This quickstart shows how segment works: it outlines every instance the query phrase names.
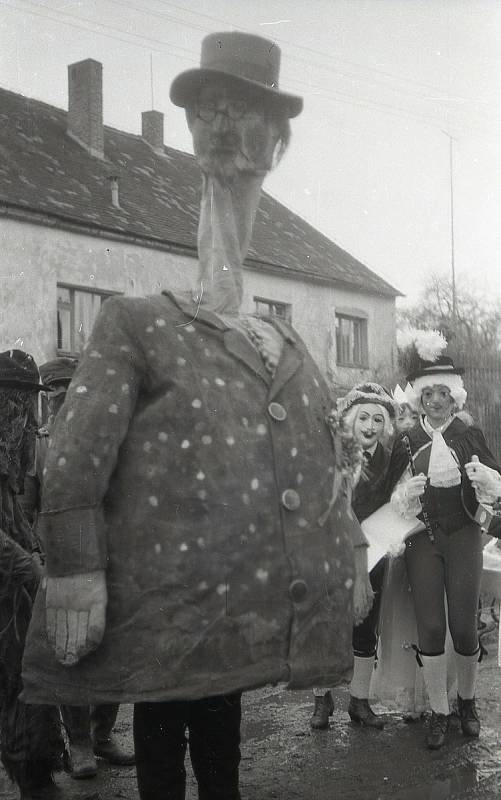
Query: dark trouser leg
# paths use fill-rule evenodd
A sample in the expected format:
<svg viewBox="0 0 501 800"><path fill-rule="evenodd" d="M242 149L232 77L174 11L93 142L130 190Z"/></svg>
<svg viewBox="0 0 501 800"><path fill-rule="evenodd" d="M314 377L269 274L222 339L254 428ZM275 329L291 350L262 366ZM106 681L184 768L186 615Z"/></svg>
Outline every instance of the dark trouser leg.
<svg viewBox="0 0 501 800"><path fill-rule="evenodd" d="M239 800L240 796L238 787L239 777L240 749L241 693L229 694L192 702L190 709L189 736L189 743L192 765L198 784L199 800Z"/></svg>
<svg viewBox="0 0 501 800"><path fill-rule="evenodd" d="M185 732L188 723L190 702L185 700L161 703L137 703L134 707L134 738L139 796L142 800L184 800L186 775L184 764L187 743Z"/></svg>
<svg viewBox="0 0 501 800"><path fill-rule="evenodd" d="M88 744L91 748L90 729L90 710L89 706L72 706L64 705L60 707L62 720L67 733L70 745L75 744Z"/></svg>
<svg viewBox="0 0 501 800"><path fill-rule="evenodd" d="M438 655L444 652L446 631L445 599L444 595L445 585L445 572L444 561L440 546L440 541L445 534L441 534L437 529L435 533L435 543L431 542L426 532L421 532L410 537L406 543L405 557L407 572L411 589L417 624L419 649L426 655Z"/></svg>
<svg viewBox="0 0 501 800"><path fill-rule="evenodd" d="M384 579L386 560L382 558L371 571L369 576L374 595L374 599L372 607L367 616L361 623L353 628L352 642L354 654L361 657L369 657L375 655L377 642L377 630L378 626L381 601L381 596Z"/></svg>
<svg viewBox="0 0 501 800"><path fill-rule="evenodd" d="M477 651L478 647L477 615L483 559L481 533L479 527L475 525L469 525L464 528L449 535L449 545L446 560L446 571L445 575L448 606L449 627L456 652L468 656Z"/></svg>
<svg viewBox="0 0 501 800"><path fill-rule="evenodd" d="M95 742L106 742L109 740L118 715L119 708L119 704L101 704L103 705L92 706L90 712L90 726L92 737Z"/></svg>

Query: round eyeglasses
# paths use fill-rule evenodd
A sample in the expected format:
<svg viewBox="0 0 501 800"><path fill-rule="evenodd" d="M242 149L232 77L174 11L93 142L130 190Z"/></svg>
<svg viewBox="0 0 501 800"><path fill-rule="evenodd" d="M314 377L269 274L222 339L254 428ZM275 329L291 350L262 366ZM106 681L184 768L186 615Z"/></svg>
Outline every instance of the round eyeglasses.
<svg viewBox="0 0 501 800"><path fill-rule="evenodd" d="M241 119L248 113L248 104L243 100L228 101L223 105L217 102L208 100L197 102L197 117L203 121L209 123L213 121L219 113L233 121Z"/></svg>

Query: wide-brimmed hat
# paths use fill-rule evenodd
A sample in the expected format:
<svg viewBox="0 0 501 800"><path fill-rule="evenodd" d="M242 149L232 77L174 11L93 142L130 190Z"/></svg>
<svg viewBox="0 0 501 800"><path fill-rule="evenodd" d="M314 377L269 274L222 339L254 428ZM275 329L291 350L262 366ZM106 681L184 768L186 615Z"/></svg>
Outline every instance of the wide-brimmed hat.
<svg viewBox="0 0 501 800"><path fill-rule="evenodd" d="M36 391L49 390L50 388L41 382L37 366L34 358L30 354L18 349L12 349L0 353L0 389L5 388L14 388L29 391Z"/></svg>
<svg viewBox="0 0 501 800"><path fill-rule="evenodd" d="M397 404L386 389L377 383L369 382L365 382L356 385L342 398L338 399L338 409L340 413L344 414L353 406L359 404L376 404L381 406L387 410L392 420L396 414Z"/></svg>
<svg viewBox="0 0 501 800"><path fill-rule="evenodd" d="M253 87L271 99L276 106L283 109L288 117L295 117L301 113L303 105L302 98L279 90L280 48L270 40L250 34L235 32L223 32L207 35L202 42L200 67L184 71L175 78L170 89L170 98L175 105L186 108L199 93L202 88L217 79L224 78L226 82Z"/></svg>
<svg viewBox="0 0 501 800"><path fill-rule="evenodd" d="M70 357L59 357L40 365L40 375L44 383L48 386L61 385L68 386L71 381L76 368L78 364L78 360Z"/></svg>
<svg viewBox="0 0 501 800"><path fill-rule="evenodd" d="M430 376L431 377L444 375L447 376L464 374L464 369L460 367L455 367L452 358L444 355L440 355L433 361L428 361L421 358L416 366L407 377L407 381L411 383L420 377Z"/></svg>

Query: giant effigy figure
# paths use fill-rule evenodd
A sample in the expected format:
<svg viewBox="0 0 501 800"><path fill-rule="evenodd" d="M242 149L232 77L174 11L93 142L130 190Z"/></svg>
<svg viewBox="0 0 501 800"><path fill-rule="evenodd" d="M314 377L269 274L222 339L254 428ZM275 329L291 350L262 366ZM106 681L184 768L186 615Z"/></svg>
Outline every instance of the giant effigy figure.
<svg viewBox="0 0 501 800"><path fill-rule="evenodd" d="M56 422L47 459L42 521L48 568L47 589L39 594L25 660L25 695L31 702L90 703L135 703L134 732L140 798L149 800L184 799L186 732L201 799L235 800L238 796L241 691L282 682L292 689L336 684L350 677L355 544L362 544L336 469L334 438L326 419L331 407L326 383L297 333L283 320L257 318L241 311L245 287L243 267L264 177L289 143L289 120L300 113L303 100L278 90L279 48L261 37L235 33L209 35L202 43L201 68L182 73L172 82L171 99L185 110L203 180L199 234L199 277L193 291L183 296L168 292L145 298L112 297L103 307Z"/></svg>

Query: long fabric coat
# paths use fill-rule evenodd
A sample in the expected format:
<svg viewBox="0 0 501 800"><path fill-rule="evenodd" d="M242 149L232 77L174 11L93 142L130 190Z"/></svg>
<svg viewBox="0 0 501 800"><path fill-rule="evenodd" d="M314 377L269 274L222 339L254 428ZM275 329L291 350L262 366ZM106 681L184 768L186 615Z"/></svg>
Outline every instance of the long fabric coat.
<svg viewBox="0 0 501 800"><path fill-rule="evenodd" d="M284 680L291 688L337 683L350 675L351 651L354 519L341 496L322 527L319 523L332 497L335 449L325 419L330 407L326 385L300 339L288 325L276 322L285 340L280 361L273 378L266 370L258 352L242 333L229 327L214 314L188 306L168 295L146 298L112 298L105 303L53 430L45 472L42 523L49 575L56 576L106 569L108 592L106 632L99 648L73 668L58 665L45 638L45 592L39 592L24 662L25 697L34 702L128 702L199 698Z"/></svg>

